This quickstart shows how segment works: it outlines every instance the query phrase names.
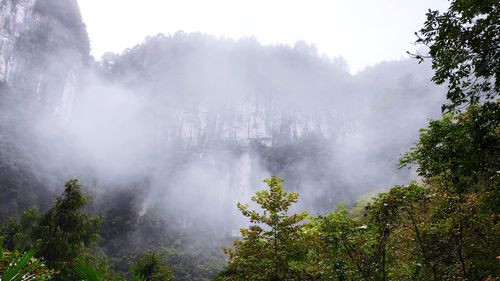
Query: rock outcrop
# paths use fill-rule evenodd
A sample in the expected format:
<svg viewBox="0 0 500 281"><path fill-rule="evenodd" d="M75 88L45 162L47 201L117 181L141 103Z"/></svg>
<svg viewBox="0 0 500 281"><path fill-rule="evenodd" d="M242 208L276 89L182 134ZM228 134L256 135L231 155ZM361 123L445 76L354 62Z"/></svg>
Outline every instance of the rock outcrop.
<svg viewBox="0 0 500 281"><path fill-rule="evenodd" d="M62 0L58 1L46 0L0 0L0 87L2 95L15 95L16 99L24 104L36 103L44 108L48 112L63 116L69 113L77 84L82 72L89 61L89 40L79 10L76 0Z"/></svg>
<svg viewBox="0 0 500 281"><path fill-rule="evenodd" d="M54 186L63 186L48 166L55 161L50 161L47 155L54 155L54 151L43 145L52 141L41 140L41 135L37 133L43 120L60 120L62 124L68 118L81 85L83 76L89 63L89 42L76 0L0 0L0 216L0 220L17 214L34 204L44 209L52 199Z"/></svg>

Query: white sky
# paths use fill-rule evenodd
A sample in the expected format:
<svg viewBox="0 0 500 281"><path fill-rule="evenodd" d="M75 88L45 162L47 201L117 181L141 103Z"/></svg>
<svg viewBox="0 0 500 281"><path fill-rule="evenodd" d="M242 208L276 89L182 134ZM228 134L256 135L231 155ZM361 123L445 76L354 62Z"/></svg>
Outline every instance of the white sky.
<svg viewBox="0 0 500 281"><path fill-rule="evenodd" d="M161 33L172 34L177 31L192 32L198 31L218 36L237 38L252 36L264 44L284 43L293 44L300 39L315 45L320 53L333 57L341 55L346 59L352 72L356 72L367 66L385 60L399 59L407 56L406 51L415 49L412 43L415 39L414 32L419 30L425 20L425 13L429 8L443 10L447 8L449 3L445 0L209 0L78 0L83 18L90 37L93 55L99 59L104 52L114 52L118 53L143 41L146 36Z"/></svg>

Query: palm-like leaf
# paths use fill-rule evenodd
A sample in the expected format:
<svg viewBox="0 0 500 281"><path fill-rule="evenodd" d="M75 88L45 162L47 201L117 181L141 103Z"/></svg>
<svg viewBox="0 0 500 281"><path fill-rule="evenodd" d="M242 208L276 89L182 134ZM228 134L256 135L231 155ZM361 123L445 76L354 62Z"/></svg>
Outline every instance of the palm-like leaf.
<svg viewBox="0 0 500 281"><path fill-rule="evenodd" d="M75 271L78 276L84 281L104 281L104 280L94 268L86 263L85 261L81 260L79 260L75 268Z"/></svg>
<svg viewBox="0 0 500 281"><path fill-rule="evenodd" d="M4 255L3 243L0 240L0 259L2 260L2 264L6 263L5 268L0 268L0 270L2 273L0 281L39 281L48 280L51 278L50 274L42 274L38 276L34 272L43 267L43 263L39 260L34 258L35 252L36 254L36 249L32 249L28 251L24 252L13 252L8 255Z"/></svg>

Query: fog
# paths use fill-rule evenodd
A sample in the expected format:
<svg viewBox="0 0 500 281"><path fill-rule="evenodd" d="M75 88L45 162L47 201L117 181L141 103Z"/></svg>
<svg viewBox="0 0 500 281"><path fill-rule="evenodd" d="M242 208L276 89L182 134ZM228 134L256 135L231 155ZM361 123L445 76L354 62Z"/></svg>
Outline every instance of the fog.
<svg viewBox="0 0 500 281"><path fill-rule="evenodd" d="M429 117L439 117L443 96L440 89L430 82L430 66L411 60L382 62L352 76L345 59L323 55L312 45L299 41L294 44L263 45L251 37L235 40L199 33L178 33L151 37L119 54L107 53L98 62L89 56L88 39L75 1L72 5L50 1L27 2L19 5L9 1L3 5L0 31L10 40L1 41L0 88L2 92L0 150L3 170L0 174L5 190L16 190L16 206L2 207L1 216L12 215L33 203L45 208L51 204L51 198L61 192L65 181L77 177L94 199L94 210L105 214L117 206L127 204L137 222L151 214L165 218L180 231L190 232L193 228L208 229L221 236L231 234L245 222L236 208L237 202L249 203L254 192L264 187L261 180L272 175L283 176L287 190L300 192L297 209L317 213L329 212L341 201L352 203L366 193L381 191L415 179L414 171L397 169L399 157L415 143L418 129L426 126Z"/></svg>
<svg viewBox="0 0 500 281"><path fill-rule="evenodd" d="M315 47L299 41L294 46L282 45L261 46L253 37L239 40L220 39L204 34L179 32L172 35L158 35L120 54L106 54L102 60L93 62L72 82L53 108L37 114L34 128L28 155L33 158L42 181L60 187L67 178L79 178L103 209L120 202L106 202L107 195L133 187L140 191L136 196L137 220L150 212L173 218L180 229L211 228L226 236L245 223L236 208L237 201L248 203L254 192L263 188L263 178L275 175L285 178L285 188L301 193L297 209L320 213L330 211L341 201L353 202L364 193L386 190L395 184L401 184L416 179L412 171L397 169L398 157L416 142L418 128L425 127L428 118L439 116L441 100L440 89L430 83L430 67L411 60L384 62L352 76L343 57L330 58L318 53Z"/></svg>
<svg viewBox="0 0 500 281"><path fill-rule="evenodd" d="M356 46L346 58L326 56L313 45L302 41L291 44L275 44L248 37L229 39L215 33L181 32L152 36L120 53L107 53L98 61L90 55L91 45L76 0L0 1L0 220L19 216L32 205L45 212L63 192L65 182L76 177L81 184L83 191L90 199L84 210L102 217L96 255L107 259L116 271L127 272L131 262L147 251L161 252L166 263L181 280L204 280L215 276L225 264L225 257L220 247L229 245L249 223L236 207L238 202L251 203L252 194L266 187L262 179L275 175L284 178L286 190L299 192L299 200L291 212L305 210L314 215L330 212L343 201L351 204L396 185L416 180L415 170L398 168L398 159L418 140L418 129L427 126L429 118L440 118L445 89L431 83L431 65L408 58L396 61L382 61L361 71L359 65L373 65L363 58L381 51L370 37L339 26L343 33L358 40L349 42L332 35L339 46ZM368 51L353 62L353 54L359 49ZM399 40L399 36L376 26L374 28ZM403 11L390 15L407 19ZM366 23L372 18L356 13ZM272 42L293 42L274 37ZM368 6L363 6L366 13L375 14ZM393 44L385 37L379 37L386 44ZM323 14L331 18L330 11L325 10ZM117 24L116 18L105 18ZM280 21L279 26L291 28Z"/></svg>

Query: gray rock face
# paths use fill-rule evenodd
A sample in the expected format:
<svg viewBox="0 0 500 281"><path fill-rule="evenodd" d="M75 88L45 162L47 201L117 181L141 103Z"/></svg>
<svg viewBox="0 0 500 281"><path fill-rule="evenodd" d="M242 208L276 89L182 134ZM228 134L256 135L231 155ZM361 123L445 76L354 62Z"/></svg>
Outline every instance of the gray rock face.
<svg viewBox="0 0 500 281"><path fill-rule="evenodd" d="M48 128L52 128L59 123L63 124L70 114L80 90L89 59L89 41L79 11L76 0L0 0L0 184L0 219L18 214L34 203L43 209L46 203L51 201L51 187L63 185L48 164L56 162L47 155L55 155L56 150L49 150L48 145L56 142L43 138L45 129L40 125L45 120L50 120ZM60 141L55 147L62 146ZM63 163L56 168L61 169Z"/></svg>
<svg viewBox="0 0 500 281"><path fill-rule="evenodd" d="M79 11L76 0L51 1L47 0L0 0L0 88L3 94L15 95L17 99L25 103L36 103L49 112L63 116L68 115L78 81L84 67L89 61L89 41Z"/></svg>
<svg viewBox="0 0 500 281"><path fill-rule="evenodd" d="M0 5L0 83L7 83L12 82L10 79L14 64L14 48L16 44L16 40L19 36L26 24L33 16L33 8L36 0L19 1L3 0Z"/></svg>

